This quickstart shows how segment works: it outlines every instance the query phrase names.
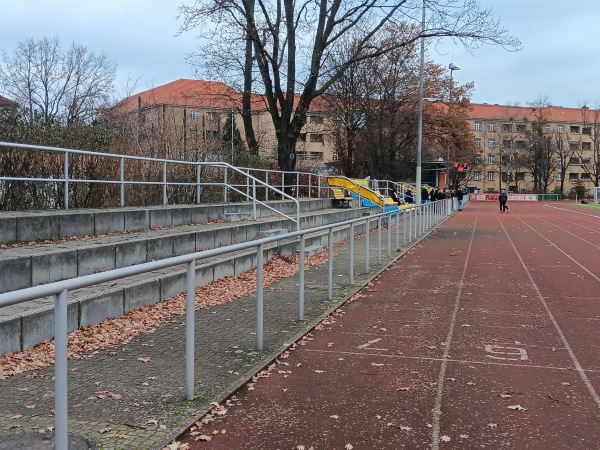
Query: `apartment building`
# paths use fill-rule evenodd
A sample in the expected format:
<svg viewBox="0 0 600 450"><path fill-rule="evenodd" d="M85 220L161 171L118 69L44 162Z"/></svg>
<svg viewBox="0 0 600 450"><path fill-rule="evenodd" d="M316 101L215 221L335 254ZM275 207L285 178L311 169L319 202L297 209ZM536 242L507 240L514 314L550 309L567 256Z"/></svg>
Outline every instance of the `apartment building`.
<svg viewBox="0 0 600 450"><path fill-rule="evenodd" d="M539 108L485 104L473 104L468 121L474 136L477 153L469 171L468 185L470 192L498 192L502 188L506 187L515 192L532 192L535 188L535 181L532 174L533 170L532 152L536 150L536 146L544 146L540 157L546 157L548 161L539 161L542 170L550 177L547 191L551 192L561 186L561 177L565 177L563 185L565 194L577 184L583 184L589 192L593 191L593 184L590 175L598 172L597 161L600 139L600 118L599 111L582 108L545 107Z"/></svg>
<svg viewBox="0 0 600 450"><path fill-rule="evenodd" d="M473 104L468 119L477 151L473 160L469 162L466 183L471 192L497 192L504 186L515 192L532 192L536 187L529 156L536 145L544 146L552 167L544 166L546 177L551 176L546 187L549 193L559 186L564 175L563 191L567 192L577 184L583 184L587 190L594 190L590 175L600 170L600 163L595 169L600 141L600 112L595 110L557 107L538 108L487 104ZM233 120L243 136L243 123L239 112L241 105L241 94L222 82L181 79L128 97L117 105L116 110L125 114L132 135L139 140L138 147L149 156L191 160L231 160L232 152L222 144L227 121ZM298 164L307 168L321 169L335 164L337 159L333 143L333 108L320 98L313 102L296 147ZM273 125L264 97L257 95L252 98L253 126L260 145L260 156L277 161L277 143ZM538 191L542 183L538 180Z"/></svg>
<svg viewBox="0 0 600 450"><path fill-rule="evenodd" d="M128 127L130 134L138 139L139 148L146 152L148 156L158 156L167 158L193 160L230 160L232 155L228 148L222 144L227 121L234 121L236 127L243 136L243 122L239 111L241 107L241 94L222 82L182 79L133 95L119 102L114 110L128 118L124 126ZM308 115L307 122L300 135L297 145L297 158L299 163L308 166L318 168L335 159L332 150L329 127L329 115L325 110L326 106L323 102L315 101ZM277 161L277 143L272 121L263 96L255 95L252 100L253 117L253 127L260 146L260 156Z"/></svg>

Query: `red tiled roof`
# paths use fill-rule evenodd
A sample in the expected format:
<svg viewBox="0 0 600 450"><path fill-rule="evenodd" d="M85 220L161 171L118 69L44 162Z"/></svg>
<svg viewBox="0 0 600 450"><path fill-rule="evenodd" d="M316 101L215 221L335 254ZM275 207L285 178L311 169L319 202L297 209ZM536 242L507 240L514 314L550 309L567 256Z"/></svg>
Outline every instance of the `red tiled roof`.
<svg viewBox="0 0 600 450"><path fill-rule="evenodd" d="M14 101L0 95L0 105L4 107L7 107L14 108L18 107L18 103Z"/></svg>
<svg viewBox="0 0 600 450"><path fill-rule="evenodd" d="M512 119L516 121L522 121L525 119L530 122L537 120L536 116L533 113L533 107L528 107L499 105L483 104L471 104L471 110L469 116L470 119L484 119L488 120L492 119L503 120L507 120ZM577 108L571 108L555 107L551 107L543 108L543 117L545 121L552 122L562 122L571 123L584 122L582 110ZM597 111L589 109L586 118L586 122L595 122L594 117Z"/></svg>
<svg viewBox="0 0 600 450"><path fill-rule="evenodd" d="M194 106L206 108L225 109L240 108L242 95L224 83L215 81L180 79L125 98L116 107L122 112L129 112L155 105L165 104L183 106ZM260 95L253 95L252 106L255 111L260 111L268 109L266 100ZM311 104L311 111L320 111L328 109L326 101L316 97ZM294 102L296 106L300 96L296 94Z"/></svg>

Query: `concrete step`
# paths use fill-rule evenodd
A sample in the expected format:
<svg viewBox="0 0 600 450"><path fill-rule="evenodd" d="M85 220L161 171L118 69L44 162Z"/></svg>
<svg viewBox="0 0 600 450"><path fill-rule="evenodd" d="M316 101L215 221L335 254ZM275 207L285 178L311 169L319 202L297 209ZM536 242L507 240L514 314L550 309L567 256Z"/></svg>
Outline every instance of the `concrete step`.
<svg viewBox="0 0 600 450"><path fill-rule="evenodd" d="M241 203L191 205L173 205L138 208L133 207L96 210L73 209L69 210L12 212L0 212L0 244L8 244L16 242L44 241L76 236L93 236L130 231L150 230L159 227L168 227L206 223L227 217L252 216L253 205L247 202ZM331 208L331 199L324 199L298 199L301 213ZM292 217L296 212L295 203L290 201L267 201L270 207ZM275 216L273 210L259 204L256 208L257 218Z"/></svg>
<svg viewBox="0 0 600 450"><path fill-rule="evenodd" d="M182 226L175 229L146 231L124 235L98 237L84 240L17 248L3 249L0 261L0 289L27 278L41 282L49 282L56 278L64 279L95 272L150 261L149 257L158 259L180 254L247 241L260 237L261 232L267 235L281 234L289 230L282 228L280 219L265 218L258 222L221 223L198 226ZM68 321L69 331L100 322L106 318L119 316L138 307L171 298L185 290L185 267L178 267L153 272L76 291L69 292ZM10 351L25 350L53 336L53 298L45 298L0 309L0 355ZM196 286L203 286L224 277L238 275L256 267L256 254L251 250L198 262L196 269ZM361 209L326 210L308 212L302 217L303 229L360 217L362 213ZM266 261L276 252L288 257L298 252L299 238L276 241L265 249ZM327 243L327 233L307 235L305 244L315 253ZM334 241L347 238L348 230L334 232ZM357 227L357 233L364 231Z"/></svg>

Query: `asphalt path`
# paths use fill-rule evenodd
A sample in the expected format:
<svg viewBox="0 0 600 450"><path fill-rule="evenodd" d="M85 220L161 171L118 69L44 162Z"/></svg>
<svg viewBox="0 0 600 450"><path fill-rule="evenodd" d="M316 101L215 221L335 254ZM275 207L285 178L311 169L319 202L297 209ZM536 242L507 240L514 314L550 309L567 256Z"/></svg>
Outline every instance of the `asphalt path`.
<svg viewBox="0 0 600 450"><path fill-rule="evenodd" d="M437 449L441 448L548 449L600 449L600 213L562 204L510 202L510 213L499 213L497 203L471 202L392 266L278 360L258 381L237 391L225 414L216 414L184 438L192 449Z"/></svg>

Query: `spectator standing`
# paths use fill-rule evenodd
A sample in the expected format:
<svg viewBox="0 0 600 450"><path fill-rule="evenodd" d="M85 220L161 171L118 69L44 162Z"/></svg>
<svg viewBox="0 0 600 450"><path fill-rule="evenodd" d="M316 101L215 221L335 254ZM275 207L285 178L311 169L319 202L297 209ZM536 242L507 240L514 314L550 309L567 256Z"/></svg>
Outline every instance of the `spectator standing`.
<svg viewBox="0 0 600 450"><path fill-rule="evenodd" d="M429 200L429 193L426 187L423 186L421 190L421 199L422 203L424 203Z"/></svg>
<svg viewBox="0 0 600 450"><path fill-rule="evenodd" d="M507 204L508 196L505 189L502 189L502 190L498 198L499 199L500 211L502 213L507 212L508 214L509 210L509 209L506 204Z"/></svg>
<svg viewBox="0 0 600 450"><path fill-rule="evenodd" d="M413 194L411 189L407 189L404 194L405 202L408 204L412 204L413 202Z"/></svg>
<svg viewBox="0 0 600 450"><path fill-rule="evenodd" d="M458 189L456 193L456 197L458 202L458 211L462 211L463 195L464 195L462 189Z"/></svg>

